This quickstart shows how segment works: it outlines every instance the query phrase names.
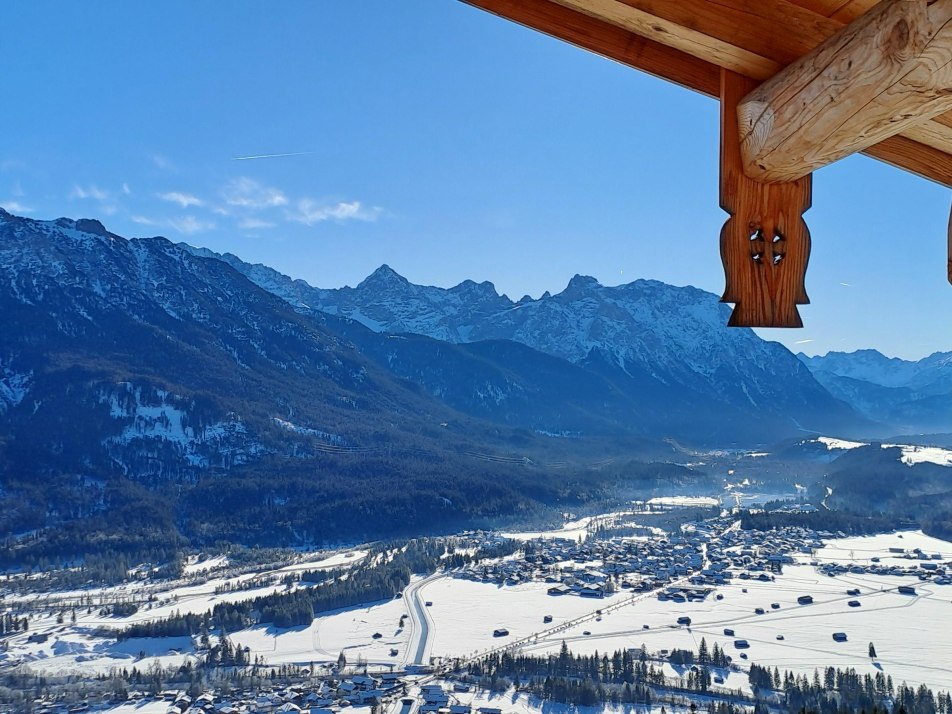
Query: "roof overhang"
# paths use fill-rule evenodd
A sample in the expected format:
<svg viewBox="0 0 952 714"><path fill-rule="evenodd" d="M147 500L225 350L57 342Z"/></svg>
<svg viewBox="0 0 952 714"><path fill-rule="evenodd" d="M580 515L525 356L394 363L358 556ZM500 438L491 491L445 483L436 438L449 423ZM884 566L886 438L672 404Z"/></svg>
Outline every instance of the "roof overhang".
<svg viewBox="0 0 952 714"><path fill-rule="evenodd" d="M796 305L808 302L803 284L810 239L801 215L810 206L812 170L859 152L952 188L952 0L724 0L462 0L468 3L631 67L721 100L721 206L732 215L721 234L721 251L728 283L723 300L737 304L730 324L756 326L800 326ZM952 227L950 223L949 279L952 283Z"/></svg>

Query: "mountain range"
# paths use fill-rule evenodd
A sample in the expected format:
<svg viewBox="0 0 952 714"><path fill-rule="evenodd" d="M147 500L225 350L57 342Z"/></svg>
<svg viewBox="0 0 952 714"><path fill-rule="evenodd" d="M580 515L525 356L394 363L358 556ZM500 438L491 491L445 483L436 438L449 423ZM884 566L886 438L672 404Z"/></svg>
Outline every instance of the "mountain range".
<svg viewBox="0 0 952 714"><path fill-rule="evenodd" d="M859 412L871 420L894 426L898 432L952 432L952 352L938 352L918 361L909 361L887 357L875 350L867 349L849 353L831 352L823 356L798 355L817 379L831 394L850 404Z"/></svg>
<svg viewBox="0 0 952 714"><path fill-rule="evenodd" d="M714 295L691 287L677 287L646 279L616 287L601 286L594 278L576 275L561 293L514 301L497 293L492 284L467 281L449 289L412 284L385 264L354 288L319 289L263 266L246 264L235 256L198 249L195 254L222 260L297 309L346 318L378 334L424 336L473 351L473 345L504 341L511 352L515 343L560 360L563 372L573 365L570 381L581 388L568 392L592 403L588 411L601 421L610 417L614 429L633 430L648 437L669 437L710 445L764 444L804 430L856 433L872 428L869 422L829 394L785 346L759 338L751 329L725 328L729 308ZM445 385L427 382L421 367L424 361L396 367L402 376L421 382L432 394L446 395ZM584 422L555 422L533 426L548 431L591 431ZM488 390L497 403L509 398L518 382ZM388 350L388 365L400 364L397 348ZM523 375L535 378L539 371L529 364ZM509 359L504 365L513 370L521 362ZM561 413L545 410L550 419ZM542 392L531 388L534 400ZM566 394L561 385L553 394ZM526 359L531 353L514 351ZM578 402L562 400L568 407Z"/></svg>
<svg viewBox="0 0 952 714"><path fill-rule="evenodd" d="M0 530L8 536L0 560L58 556L77 548L131 549L224 539L263 544L355 539L459 526L592 501L619 487L641 489L690 487L709 476L676 465L693 446L744 448L811 431L849 435L884 429L829 392L793 354L747 329L725 328L728 309L711 293L645 280L611 288L579 275L559 294L512 301L488 283L465 282L451 289L414 285L384 265L355 288L318 289L267 268L157 237L126 240L91 219L39 221L0 211Z"/></svg>

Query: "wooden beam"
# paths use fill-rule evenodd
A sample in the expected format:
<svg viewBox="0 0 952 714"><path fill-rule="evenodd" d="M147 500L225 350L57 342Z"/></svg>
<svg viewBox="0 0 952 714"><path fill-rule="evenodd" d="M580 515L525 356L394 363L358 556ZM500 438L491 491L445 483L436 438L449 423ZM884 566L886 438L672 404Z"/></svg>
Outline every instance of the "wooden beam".
<svg viewBox="0 0 952 714"><path fill-rule="evenodd" d="M909 139L904 136L894 136L866 149L862 153L898 168L906 170L937 182L952 188L952 155L938 151L926 145Z"/></svg>
<svg viewBox="0 0 952 714"><path fill-rule="evenodd" d="M468 4L620 63L670 81L716 99L720 91L720 67L686 52L550 0L461 0ZM893 137L867 149L863 153L946 186L952 187L952 155L933 147L934 142L922 143L924 133L911 140L902 136ZM774 17L765 10L773 4L754 0L717 0L717 4L742 11L745 7L753 13L760 4L766 9L759 11L765 19L755 22L752 15L735 26L759 28L761 23ZM683 5L688 11L703 8L710 0L659 0L658 8L677 8ZM818 31L833 33L826 19L815 15L808 25ZM935 122L952 123L952 117L945 115L916 128L924 130ZM785 33L775 33L778 45L786 48ZM649 0L625 0L642 6ZM696 23L701 26L707 16L700 14ZM704 33L713 32L711 27L703 25ZM783 9L788 14L797 10ZM746 69L741 74L751 76Z"/></svg>
<svg viewBox="0 0 952 714"><path fill-rule="evenodd" d="M810 252L810 236L802 215L811 206L812 176L808 175L794 182L767 184L753 180L744 173L736 117L738 103L755 84L751 79L722 69L720 169L720 206L730 215L720 233L720 246L726 281L725 291L721 299L735 304L728 325L733 326L760 327L802 327L802 322L796 305L810 302L803 285Z"/></svg>
<svg viewBox="0 0 952 714"><path fill-rule="evenodd" d="M546 0L463 0L463 2L605 57L710 96L717 97L719 92L719 68L715 65L585 14Z"/></svg>
<svg viewBox="0 0 952 714"><path fill-rule="evenodd" d="M950 215L948 231L948 279L951 284L952 282L952 211L950 211Z"/></svg>
<svg viewBox="0 0 952 714"><path fill-rule="evenodd" d="M638 3L629 3L617 0L554 0L554 2L635 34L655 41L723 68L754 78L767 79L782 69L783 65L774 60L747 49L739 43L723 39L708 32L701 32L681 23L679 12L672 13L670 19L656 12L653 3L643 3L652 9L648 12L637 7ZM724 25L730 25L730 20L725 18ZM680 5L666 0L667 5Z"/></svg>
<svg viewBox="0 0 952 714"><path fill-rule="evenodd" d="M748 175L762 182L792 181L845 156L867 148L952 108L952 0L886 0L750 93L737 108L744 165Z"/></svg>

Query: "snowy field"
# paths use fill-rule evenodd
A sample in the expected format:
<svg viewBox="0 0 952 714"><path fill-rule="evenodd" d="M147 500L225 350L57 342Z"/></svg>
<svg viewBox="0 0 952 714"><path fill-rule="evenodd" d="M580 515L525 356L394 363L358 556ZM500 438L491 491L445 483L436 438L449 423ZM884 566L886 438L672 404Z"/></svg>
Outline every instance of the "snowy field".
<svg viewBox="0 0 952 714"><path fill-rule="evenodd" d="M231 642L251 648L252 658L261 655L270 664L294 663L307 666L310 662L334 662L342 652L350 664L360 659L375 665L401 664L410 638L410 621L408 617L404 628L399 627L400 616L407 612L407 606L401 598L333 612L315 618L310 626L286 629L262 626L239 631L230 635ZM390 655L391 648L397 650L397 655ZM375 640L374 634L382 635Z"/></svg>
<svg viewBox="0 0 952 714"><path fill-rule="evenodd" d="M705 496L690 497L686 496L673 496L669 497L656 497L647 501L648 506L677 508L681 507L685 508L692 507L707 507L716 506L720 503L719 499L713 497Z"/></svg>
<svg viewBox="0 0 952 714"><path fill-rule="evenodd" d="M749 661L812 675L814 667L853 667L862 672L882 671L897 681L952 690L952 653L947 636L952 625L952 586L921 583L917 578L846 574L828 577L806 563L812 556L805 556L803 565L787 566L774 582L735 579L735 583L717 590L724 598L718 601L713 593L704 602L678 604L623 592L602 600L548 595L544 583L529 583L510 587L444 578L426 586L421 594L433 603L428 611L433 621L433 656L464 656L497 647L586 614L594 615L584 622L523 646L523 652L556 653L564 639L574 652L589 654L645 645L651 652L676 648L696 650L703 636L710 647L716 642L742 666L734 639L747 639ZM914 532L835 540L813 556L820 562L868 562L871 557L908 566L912 562L887 551L891 546L942 554L943 560L952 559L952 544ZM916 596L900 595L895 589L900 585L915 585ZM813 595L813 605L798 605L799 595ZM692 618L690 628L675 624L682 614ZM746 678L741 677L725 686L746 688ZM494 628L508 628L509 637L493 637ZM874 662L868 656L868 644L873 641L878 657ZM834 642L833 632L846 632L847 642ZM624 599L632 602L617 610L606 609ZM552 624L542 624L543 615L553 615ZM857 597L846 594L855 587L861 591ZM607 610L601 617L594 616L595 609ZM735 636L724 635L724 629L734 629ZM764 608L764 615L755 614L755 608ZM858 608L847 604L858 599ZM910 657L911 642L916 654Z"/></svg>
<svg viewBox="0 0 952 714"><path fill-rule="evenodd" d="M925 535L920 531L903 531L877 535L845 538L828 541L826 546L817 552L812 558L821 563L828 562L852 563L866 565L872 562L870 558L879 557L881 565L895 565L908 567L915 562L905 559L902 553L890 553L889 548L898 548L911 553L917 548L928 554L939 553L943 561L952 561L952 543ZM803 555L800 560L806 562L812 559ZM952 628L952 620L948 624Z"/></svg>
<svg viewBox="0 0 952 714"><path fill-rule="evenodd" d="M164 667L181 665L196 654L191 638L138 638L122 642L100 635L102 629L121 629L132 624L164 619L174 614L202 614L220 603L235 602L289 590L280 580L287 574L306 570L349 567L364 560L367 550L353 550L329 555L325 552L304 554L292 565L230 577L204 577L204 573L225 568L228 561L223 557L194 560L185 565L193 580L190 584L141 583L137 582L111 587L12 597L4 594L4 603L31 604L30 631L11 637L7 652L0 652L0 664L25 664L35 671L50 674L74 674L88 676L107 674L114 668L137 668L144 671L154 664ZM301 661L302 634L291 631L280 637L281 645L270 643L270 653L280 656L284 648L288 650L286 657L275 662ZM103 604L131 601L139 603L139 610L126 618L100 614ZM386 656L390 648L382 637L369 651L375 658L382 647ZM331 640L334 660L345 645L336 634ZM46 642L29 642L28 635L47 635ZM225 587L247 588L218 593L214 591ZM258 632L256 642L263 643L268 637ZM75 604L76 623L70 619ZM317 628L322 618L318 618L311 626ZM261 649L260 653L269 658L269 653ZM395 624L401 612L392 617ZM247 587L261 582L261 587Z"/></svg>
<svg viewBox="0 0 952 714"><path fill-rule="evenodd" d="M600 706L577 706L539 700L528 695L511 690L501 693L482 691L466 693L454 693L453 697L463 704L470 704L474 710L479 707L497 707L507 714L538 714L543 711L547 714L661 714L662 705L645 706L625 705L614 707L610 705ZM668 712L689 712L689 708L665 703L663 709Z"/></svg>
<svg viewBox="0 0 952 714"><path fill-rule="evenodd" d="M548 531L536 532L513 532L501 533L500 535L504 537L522 541L531 540L539 538L548 539L553 539L558 538L576 541L580 539L585 540L588 536L588 527L594 517L587 517L581 519L565 523L562 527Z"/></svg>

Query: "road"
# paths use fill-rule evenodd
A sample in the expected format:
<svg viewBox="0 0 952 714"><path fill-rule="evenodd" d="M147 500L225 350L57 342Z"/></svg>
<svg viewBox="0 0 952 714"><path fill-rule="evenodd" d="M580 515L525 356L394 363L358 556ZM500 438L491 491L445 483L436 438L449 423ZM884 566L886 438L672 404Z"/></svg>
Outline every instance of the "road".
<svg viewBox="0 0 952 714"><path fill-rule="evenodd" d="M419 590L446 575L436 573L416 583L408 585L404 590L403 597L411 622L411 633L403 662L405 666L414 664L421 665L429 665L429 653L432 647L431 639L433 624Z"/></svg>

